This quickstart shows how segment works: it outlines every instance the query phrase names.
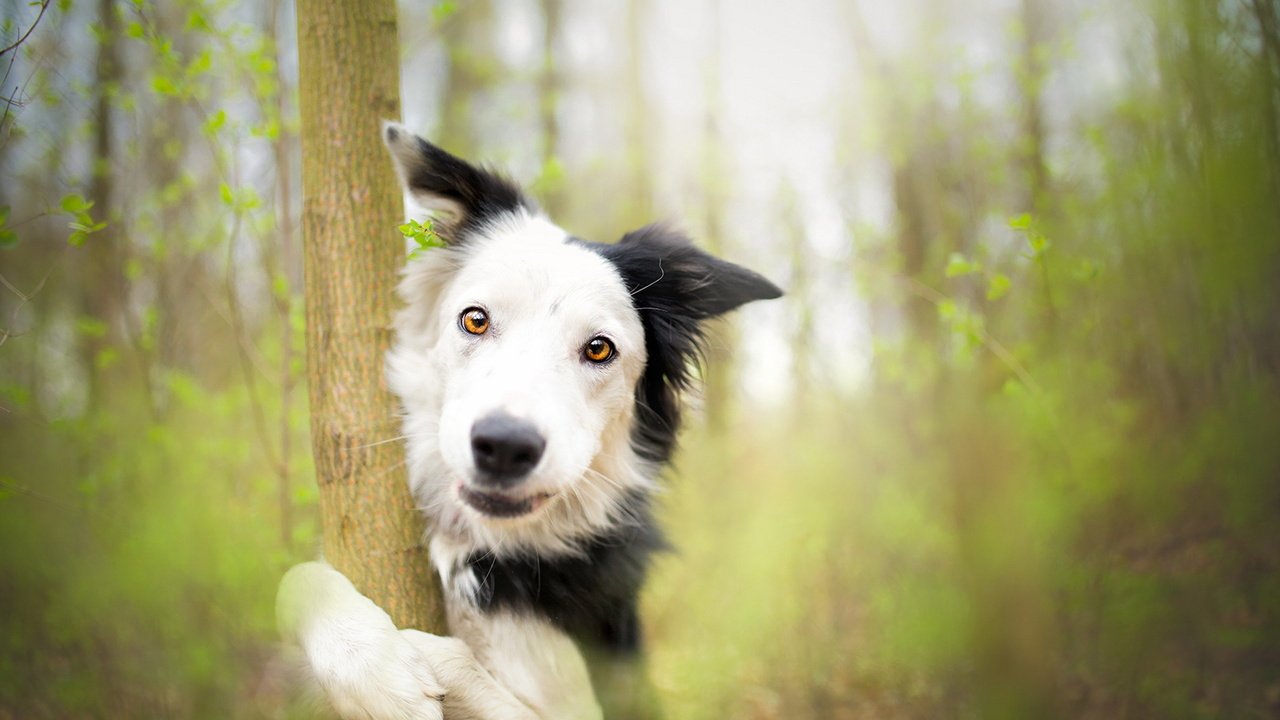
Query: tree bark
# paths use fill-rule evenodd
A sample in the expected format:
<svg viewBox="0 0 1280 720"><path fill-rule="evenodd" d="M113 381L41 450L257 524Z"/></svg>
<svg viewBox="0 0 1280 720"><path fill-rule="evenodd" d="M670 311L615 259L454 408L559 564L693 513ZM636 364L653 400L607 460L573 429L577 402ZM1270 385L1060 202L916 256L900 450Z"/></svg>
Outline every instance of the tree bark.
<svg viewBox="0 0 1280 720"><path fill-rule="evenodd" d="M396 405L384 382L384 358L390 344L393 289L405 253L395 229L402 216L401 195L380 141L380 119L400 117L396 11L394 0L301 0L297 5L303 196L304 282L307 326L306 336L312 443L318 481L324 556L400 626L435 631L443 628L440 596L423 541L425 528L408 492L398 426Z"/></svg>

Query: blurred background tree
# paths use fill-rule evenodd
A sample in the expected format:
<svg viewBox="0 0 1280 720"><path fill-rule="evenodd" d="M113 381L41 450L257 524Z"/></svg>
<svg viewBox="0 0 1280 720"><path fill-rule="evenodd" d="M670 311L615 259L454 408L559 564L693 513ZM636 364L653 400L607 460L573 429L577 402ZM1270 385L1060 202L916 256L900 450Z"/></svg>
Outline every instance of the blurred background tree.
<svg viewBox="0 0 1280 720"><path fill-rule="evenodd" d="M458 153L511 169L575 235L605 241L654 218L683 223L701 242L786 284L786 301L747 309L715 339L709 387L662 506L679 553L662 560L644 598L650 669L667 713L676 718L1010 717L1272 717L1280 713L1280 324L1280 16L1269 0L799 2L478 0L400 4L401 85L405 122ZM279 716L286 712L272 654L274 585L287 565L314 556L319 540L303 378L294 4L290 2L100 0L1 6L0 93L0 717Z"/></svg>

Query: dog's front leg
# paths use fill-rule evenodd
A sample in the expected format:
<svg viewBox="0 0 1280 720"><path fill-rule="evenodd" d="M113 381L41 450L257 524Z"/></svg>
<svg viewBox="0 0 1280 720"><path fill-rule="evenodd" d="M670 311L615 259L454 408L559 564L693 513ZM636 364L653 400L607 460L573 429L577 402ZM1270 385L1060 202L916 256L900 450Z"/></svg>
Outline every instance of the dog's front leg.
<svg viewBox="0 0 1280 720"><path fill-rule="evenodd" d="M365 720L400 719L440 720L443 716L443 689L418 644L396 629L388 614L358 592L348 579L325 562L310 562L293 567L281 581L277 605L279 627L287 644L301 650L306 671L336 712L343 718Z"/></svg>

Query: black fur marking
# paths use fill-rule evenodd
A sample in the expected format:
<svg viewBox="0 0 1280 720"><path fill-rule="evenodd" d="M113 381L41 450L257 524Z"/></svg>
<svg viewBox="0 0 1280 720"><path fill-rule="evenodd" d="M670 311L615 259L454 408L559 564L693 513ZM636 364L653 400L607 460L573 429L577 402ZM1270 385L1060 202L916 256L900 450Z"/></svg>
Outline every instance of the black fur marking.
<svg viewBox="0 0 1280 720"><path fill-rule="evenodd" d="M477 600L478 608L488 611L503 609L520 612L534 612L546 618L588 649L597 649L620 654L631 654L639 651L640 637L637 615L637 597L653 553L668 548L666 541L652 520L647 496L634 492L625 501L625 511L635 520L582 543L580 555L557 557L522 556L499 558L484 552L472 554L465 562L479 582Z"/></svg>
<svg viewBox="0 0 1280 720"><path fill-rule="evenodd" d="M399 162L403 163L406 183L411 191L451 201L462 207L462 217L450 223L443 223L441 229L446 239L453 242L465 241L467 234L493 218L525 208L532 211L537 205L526 197L515 183L497 172L473 165L413 134L416 156L408 158L398 154ZM386 128L387 142L393 146L404 145L398 141L400 133L394 126Z"/></svg>
<svg viewBox="0 0 1280 720"><path fill-rule="evenodd" d="M701 360L704 339L702 321L729 311L749 301L781 297L782 291L770 281L754 272L715 257L697 248L687 236L657 224L627 234L615 245L577 241L611 261L623 277L643 325L648 359L644 374L636 389L636 422L632 440L638 454L648 460L665 464L671 457L680 423L680 395L692 383L691 368Z"/></svg>

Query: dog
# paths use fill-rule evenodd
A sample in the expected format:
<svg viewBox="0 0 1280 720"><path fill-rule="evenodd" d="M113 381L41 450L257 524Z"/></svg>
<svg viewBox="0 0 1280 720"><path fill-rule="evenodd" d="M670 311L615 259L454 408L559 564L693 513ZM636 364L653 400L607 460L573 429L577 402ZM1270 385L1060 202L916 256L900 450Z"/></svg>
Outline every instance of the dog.
<svg viewBox="0 0 1280 720"><path fill-rule="evenodd" d="M404 306L395 319L396 339L387 359L388 384L401 401L411 492L429 522L429 554L443 586L449 637L395 628L389 617L324 561L304 563L286 573L277 598L281 630L332 709L343 718L561 719L637 716L654 712L652 698L636 675L641 640L636 600L652 555L667 546L652 516L651 497L675 447L684 396L692 384L707 321L751 301L781 297L781 289L753 271L711 256L669 226L649 225L606 245L575 238L552 222L518 186L502 175L459 159L395 123L386 123L382 133L410 205L432 214L443 245L408 261L398 292Z"/></svg>

